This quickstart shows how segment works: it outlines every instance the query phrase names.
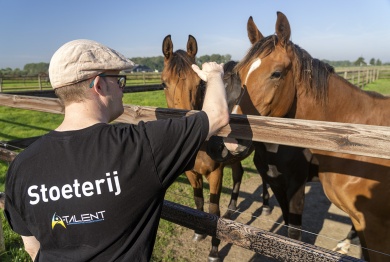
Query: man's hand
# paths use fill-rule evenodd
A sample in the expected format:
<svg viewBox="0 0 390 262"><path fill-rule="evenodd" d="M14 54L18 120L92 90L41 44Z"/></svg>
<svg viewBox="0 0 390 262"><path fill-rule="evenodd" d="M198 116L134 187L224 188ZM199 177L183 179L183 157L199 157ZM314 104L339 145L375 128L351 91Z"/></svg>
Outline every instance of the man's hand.
<svg viewBox="0 0 390 262"><path fill-rule="evenodd" d="M202 65L202 70L196 65L194 64L193 63L192 68L198 75L203 81L207 82L210 75L219 73L222 78L224 73L223 67L223 63L219 64L218 64L215 62L207 62Z"/></svg>

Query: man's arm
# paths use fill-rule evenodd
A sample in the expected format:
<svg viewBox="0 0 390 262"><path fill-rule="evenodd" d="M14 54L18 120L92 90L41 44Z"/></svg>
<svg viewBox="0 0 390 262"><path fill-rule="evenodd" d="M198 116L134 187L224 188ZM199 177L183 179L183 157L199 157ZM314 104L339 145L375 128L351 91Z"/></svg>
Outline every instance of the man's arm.
<svg viewBox="0 0 390 262"><path fill-rule="evenodd" d="M206 94L204 99L202 111L206 112L208 116L209 120L209 136L214 134L221 128L225 126L229 123L229 113L226 98L226 91L224 87L223 78L223 64L218 64L214 62L210 62L202 64L202 69L201 71L197 65L192 65L193 70L196 72L201 79L207 82Z"/></svg>
<svg viewBox="0 0 390 262"><path fill-rule="evenodd" d="M32 259L33 262L40 248L40 244L38 240L33 236L21 236L23 241L26 252L29 254Z"/></svg>

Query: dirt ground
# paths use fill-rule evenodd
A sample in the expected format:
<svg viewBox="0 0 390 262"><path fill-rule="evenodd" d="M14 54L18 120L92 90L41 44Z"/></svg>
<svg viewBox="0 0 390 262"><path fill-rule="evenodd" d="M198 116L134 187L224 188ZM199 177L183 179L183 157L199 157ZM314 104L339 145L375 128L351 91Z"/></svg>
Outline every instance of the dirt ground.
<svg viewBox="0 0 390 262"><path fill-rule="evenodd" d="M333 205L326 197L319 182L311 182L306 185L306 192L305 207L303 217L303 226L302 241L311 244L329 249L334 248L338 242L346 237L351 227L351 222L345 213ZM271 215L267 216L261 215L261 204L262 182L260 176L254 176L243 181L242 184L238 203L239 213L236 213L232 219L238 222L242 223L273 232L287 237L287 231L284 225L280 209L274 196L271 197L270 204L273 208ZM207 259L211 245L211 236L199 242L192 242L193 231L184 227L180 227L181 234L179 238L173 240L167 248L172 249L175 254L175 261L207 261ZM258 261L276 261L276 260L262 256L251 251L222 241L219 247L221 260L225 262L249 261L253 262ZM360 247L356 246L351 246L348 255L360 258ZM225 213L229 198L222 196L221 203L221 214Z"/></svg>

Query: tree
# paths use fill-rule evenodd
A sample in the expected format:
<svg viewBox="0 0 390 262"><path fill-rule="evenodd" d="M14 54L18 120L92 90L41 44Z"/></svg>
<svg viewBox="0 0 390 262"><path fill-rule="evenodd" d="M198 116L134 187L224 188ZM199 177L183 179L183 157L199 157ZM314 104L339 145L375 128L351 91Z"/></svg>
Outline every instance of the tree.
<svg viewBox="0 0 390 262"><path fill-rule="evenodd" d="M378 66L382 65L382 63L380 59L377 59L376 63L374 63Z"/></svg>
<svg viewBox="0 0 390 262"><path fill-rule="evenodd" d="M359 57L354 63L354 65L359 66L365 65L368 63L365 62L363 57Z"/></svg>
<svg viewBox="0 0 390 262"><path fill-rule="evenodd" d="M197 63L198 64L200 65L206 62L212 61L210 60L210 56L208 55L204 55L199 57L198 56Z"/></svg>
<svg viewBox="0 0 390 262"><path fill-rule="evenodd" d="M369 65L370 64L371 65L375 65L375 58L371 58Z"/></svg>
<svg viewBox="0 0 390 262"><path fill-rule="evenodd" d="M30 63L25 65L23 71L24 71L26 75L33 76L35 76L42 73L48 73L49 63L46 63L43 62L39 63Z"/></svg>
<svg viewBox="0 0 390 262"><path fill-rule="evenodd" d="M214 61L218 63L225 63L231 60L231 55L229 54L224 55L216 54L212 54L211 56L207 55L200 56L197 60L197 64L201 65L202 64L206 62Z"/></svg>

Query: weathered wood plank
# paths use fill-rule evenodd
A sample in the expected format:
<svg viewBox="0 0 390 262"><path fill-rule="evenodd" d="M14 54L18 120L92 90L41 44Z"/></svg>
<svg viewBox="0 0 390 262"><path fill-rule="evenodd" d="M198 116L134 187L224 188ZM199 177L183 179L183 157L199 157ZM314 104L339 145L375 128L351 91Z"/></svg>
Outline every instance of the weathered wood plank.
<svg viewBox="0 0 390 262"><path fill-rule="evenodd" d="M390 127L339 123L305 120L243 115L231 115L230 125L221 129L218 135L271 143L282 144L306 148L374 157L390 159ZM137 124L141 120L146 121L178 117L196 112L183 110L125 105L125 113L115 121ZM28 96L0 95L0 105L54 113L63 113L63 109L58 99L29 97Z"/></svg>
<svg viewBox="0 0 390 262"><path fill-rule="evenodd" d="M332 261L362 261L362 260L335 252L319 247L272 233L267 231L250 226L203 212L175 203L168 201L164 201L164 204L161 217L164 219L186 227L195 230L203 232L208 235L216 237L224 241L237 245L268 257L274 258L280 261Z"/></svg>
<svg viewBox="0 0 390 262"><path fill-rule="evenodd" d="M383 158L390 159L390 127L329 122L308 120L292 119L232 114L230 117L230 124L219 131L218 136L237 138L279 144L336 152ZM148 107L126 106L125 113L116 120L135 124L142 120L147 121L158 119L163 119L177 117L191 114L196 111L178 110Z"/></svg>
<svg viewBox="0 0 390 262"><path fill-rule="evenodd" d="M10 95L4 94L0 94L0 105L5 106L23 109L39 111L51 113L55 113L59 114L63 113L63 108L58 98L48 98L28 96Z"/></svg>
<svg viewBox="0 0 390 262"><path fill-rule="evenodd" d="M220 218L217 226L216 237L222 240L255 252L259 254L277 259L279 261L289 261L293 262L310 261L322 262L335 261L364 261L357 258L340 254L326 249L276 234L260 229L233 221L228 219Z"/></svg>
<svg viewBox="0 0 390 262"><path fill-rule="evenodd" d="M10 150L6 149L0 147L0 160L7 161L5 162L10 162L16 157L17 153Z"/></svg>

